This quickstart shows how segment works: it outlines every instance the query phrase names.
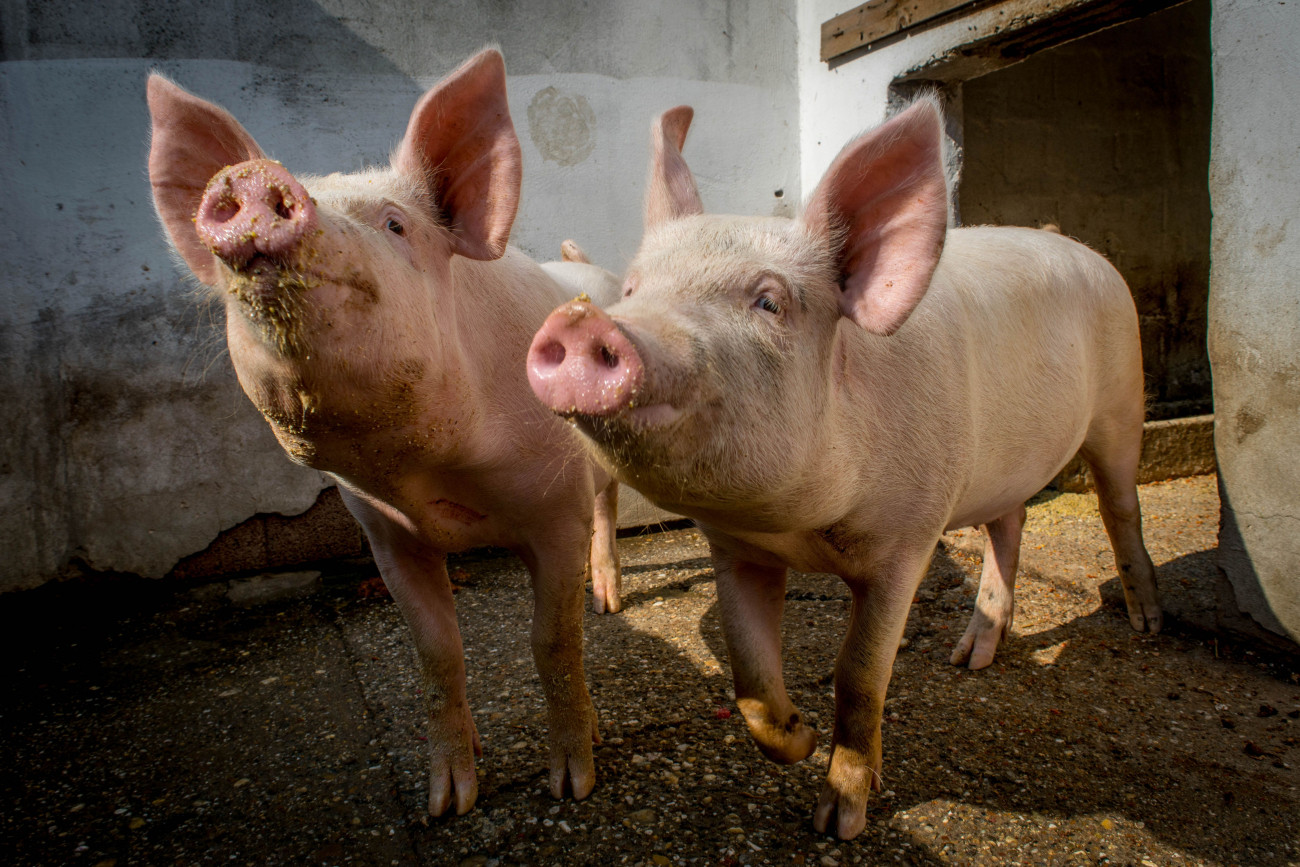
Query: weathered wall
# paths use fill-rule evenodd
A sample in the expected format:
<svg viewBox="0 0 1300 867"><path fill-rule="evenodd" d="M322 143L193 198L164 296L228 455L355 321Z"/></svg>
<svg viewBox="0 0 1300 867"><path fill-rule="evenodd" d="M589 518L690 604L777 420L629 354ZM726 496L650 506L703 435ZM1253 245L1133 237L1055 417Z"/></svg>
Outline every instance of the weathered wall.
<svg viewBox="0 0 1300 867"><path fill-rule="evenodd" d="M1300 123L1300 108L1293 97L1300 92L1300 19L1292 6L1258 0L1217 0L1212 25L1215 90L1210 186L1214 209L1209 333L1216 413L1216 444L1223 512L1220 536L1220 560L1240 610L1268 629L1300 643L1300 381Z"/></svg>
<svg viewBox="0 0 1300 867"><path fill-rule="evenodd" d="M1206 317L1210 261L1210 206L1207 182L1211 106L1209 0L1191 1L1036 54L1021 63L965 82L961 87L963 146L960 210L962 223L1037 226L1051 223L1103 253L1125 277L1136 301L1141 324L1144 368L1154 418L1182 417L1210 412L1210 371L1206 348Z"/></svg>
<svg viewBox="0 0 1300 867"><path fill-rule="evenodd" d="M267 3L0 1L0 154L0 288L6 301L0 317L0 488L0 590L24 587L83 568L160 575L227 529L258 513L298 513L312 505L326 480L289 463L238 388L224 353L220 308L205 302L174 267L153 214L145 169L149 129L142 89L147 71L157 67L194 92L227 106L270 153L295 171L349 170L386 160L419 93L485 43L501 44L510 73L511 108L526 160L523 199L512 242L537 258L556 258L561 240L573 236L601 263L618 270L636 251L650 118L673 104L694 103L699 115L687 149L707 203L720 211L769 212L799 198L795 29L787 0L545 3L328 0Z"/></svg>

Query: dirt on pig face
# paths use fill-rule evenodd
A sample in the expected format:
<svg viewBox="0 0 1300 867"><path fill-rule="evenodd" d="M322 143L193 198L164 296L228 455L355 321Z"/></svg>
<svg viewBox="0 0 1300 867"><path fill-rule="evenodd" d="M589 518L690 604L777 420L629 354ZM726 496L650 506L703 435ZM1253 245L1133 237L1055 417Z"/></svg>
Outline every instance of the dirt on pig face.
<svg viewBox="0 0 1300 867"><path fill-rule="evenodd" d="M433 212L425 194L393 173L373 171L352 175L301 178L318 216L319 227L299 243L290 256L273 258L258 255L241 268L223 268L225 296L236 313L249 321L268 350L302 364L356 363L374 357L374 330L390 331L412 318L433 325L427 285L427 249L441 243L443 231L429 215Z"/></svg>
<svg viewBox="0 0 1300 867"><path fill-rule="evenodd" d="M322 449L341 450L342 440L415 426L430 401L424 387L437 385L441 349L435 261L430 249L441 243L443 231L429 216L424 198L389 172L302 179L319 213L320 227L283 263L257 256L241 271L226 269L227 325L231 356L246 393L271 424L286 451L297 462L319 468L357 462Z"/></svg>

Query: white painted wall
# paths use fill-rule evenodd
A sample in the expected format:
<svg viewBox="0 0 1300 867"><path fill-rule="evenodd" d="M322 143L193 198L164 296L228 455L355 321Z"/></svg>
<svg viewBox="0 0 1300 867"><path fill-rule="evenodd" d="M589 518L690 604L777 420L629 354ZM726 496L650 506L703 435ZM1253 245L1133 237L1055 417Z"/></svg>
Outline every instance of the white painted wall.
<svg viewBox="0 0 1300 867"><path fill-rule="evenodd" d="M291 465L240 390L225 356L220 307L204 303L173 263L152 210L146 171L149 128L143 86L148 69L160 68L184 86L231 109L268 151L296 171L317 173L385 162L420 92L488 42L500 43L508 64L511 109L524 151L524 191L512 242L537 258L557 258L561 240L573 236L603 265L620 270L638 245L649 126L655 113L687 101L699 111L688 149L706 201L716 209L764 214L798 199L795 28L788 0L572 3L481 0L434 4L411 0L374 4L358 0L155 4L0 0L0 258L6 266L0 278L0 402L0 591L28 587L84 568L158 576L232 526L259 512L298 513L312 504L324 482L321 474Z"/></svg>
<svg viewBox="0 0 1300 867"><path fill-rule="evenodd" d="M800 156L802 188L809 194L835 156L851 138L885 120L890 84L901 75L936 61L956 47L1004 31L1011 23L1042 12L1045 0L1008 0L939 26L922 29L864 55L847 55L828 64L820 60L821 24L859 5L851 0L799 0L797 13L800 38L799 58Z"/></svg>
<svg viewBox="0 0 1300 867"><path fill-rule="evenodd" d="M1213 368L1217 450L1224 510L1219 555L1239 608L1263 626L1300 642L1300 371L1300 108L1294 96L1300 93L1300 17L1293 6L1270 0L1216 0L1212 26L1215 93L1210 184L1214 212L1210 312L1210 355Z"/></svg>

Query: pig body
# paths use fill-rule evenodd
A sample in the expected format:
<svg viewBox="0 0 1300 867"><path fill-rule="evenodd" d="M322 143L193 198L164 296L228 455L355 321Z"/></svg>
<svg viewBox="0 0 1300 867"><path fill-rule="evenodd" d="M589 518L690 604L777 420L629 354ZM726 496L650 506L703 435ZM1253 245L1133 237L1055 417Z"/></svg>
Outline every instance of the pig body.
<svg viewBox="0 0 1300 867"><path fill-rule="evenodd" d="M605 313L575 302L558 309L535 338L529 357L529 378L542 401L577 422L618 476L664 508L695 518L710 544L738 704L761 751L777 761L798 761L813 752L817 736L788 699L781 676L780 629L787 569L839 574L852 592L851 622L835 668L836 711L829 774L814 815L815 825L847 839L862 831L869 791L881 786L880 712L911 601L943 531L983 524L989 537L975 615L953 653L953 663L985 667L1010 627L1023 506L1079 450L1089 460L1136 630L1160 627L1153 568L1142 541L1135 479L1143 422L1143 384L1136 312L1123 279L1102 257L1060 234L1018 228L947 228L947 193L938 110L926 101L849 146L833 164L799 220L706 216L680 153L690 109L674 109L656 124L643 245L629 268L624 299Z"/></svg>
<svg viewBox="0 0 1300 867"><path fill-rule="evenodd" d="M616 584L611 481L588 457L571 428L537 405L521 372L528 342L551 308L576 294L507 243L519 192L519 152L505 101L504 66L497 52L485 50L423 96L389 169L299 178L268 158L232 116L155 75L148 84L154 125L149 169L158 211L174 245L195 275L224 298L229 352L241 385L293 460L335 477L345 503L367 533L381 574L412 631L427 697L431 767L429 811L469 811L478 793L473 758L482 751L466 698L462 648L445 561L446 553L488 544L516 550L531 571L534 599L531 641L550 715L550 788L584 798L594 784L595 713L586 689L581 656L582 592L595 521L602 524L593 558ZM609 283L608 274L586 263L565 267L575 285Z"/></svg>

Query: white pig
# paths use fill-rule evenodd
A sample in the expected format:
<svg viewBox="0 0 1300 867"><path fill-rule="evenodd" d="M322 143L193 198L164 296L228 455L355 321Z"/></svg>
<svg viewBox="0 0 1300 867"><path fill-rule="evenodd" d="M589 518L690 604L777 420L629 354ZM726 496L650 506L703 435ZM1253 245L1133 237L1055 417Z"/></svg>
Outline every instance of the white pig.
<svg viewBox="0 0 1300 867"><path fill-rule="evenodd" d="M474 759L482 750L467 702L462 646L445 561L446 553L488 544L517 551L531 572L534 599L531 644L549 711L550 790L584 798L594 786L593 742L598 731L582 665L582 595L590 548L597 575L597 608L618 585L614 529L615 483L591 461L572 429L537 404L522 370L530 338L551 308L575 293L507 244L521 189L521 150L507 109L504 62L497 51L485 49L420 98L389 168L298 178L263 152L232 115L154 74L147 85L153 124L149 169L156 207L171 241L193 274L224 300L229 352L241 385L293 460L330 474L367 535L383 579L412 631L426 689L431 763L429 813L467 812L478 795ZM607 281L593 265L573 264L588 290Z"/></svg>
<svg viewBox="0 0 1300 867"><path fill-rule="evenodd" d="M941 113L926 99L848 145L832 164L797 220L706 215L680 151L693 113L685 106L666 112L655 124L642 247L628 269L623 300L605 312L574 302L555 311L535 338L529 357L529 378L543 403L577 423L618 476L664 508L695 518L709 541L737 702L761 751L778 762L797 762L812 753L818 736L793 706L782 683L780 627L788 568L839 574L852 592L850 625L835 667L835 718L828 776L814 813L814 826L848 840L863 830L869 790L881 788L881 714L891 670L911 602L943 531L982 524L989 536L975 614L951 661L985 667L1012 624L1014 579L1026 501L1080 450L1092 468L1134 629L1157 631L1161 623L1152 563L1144 547L1135 479L1143 422L1143 378L1136 311L1123 279L1099 254L1059 234L1019 228L948 228Z"/></svg>

